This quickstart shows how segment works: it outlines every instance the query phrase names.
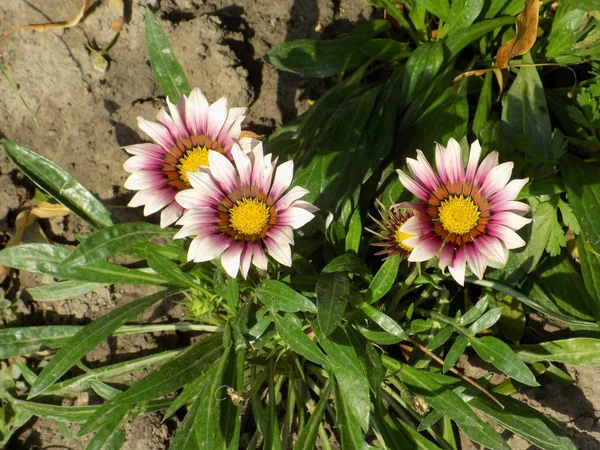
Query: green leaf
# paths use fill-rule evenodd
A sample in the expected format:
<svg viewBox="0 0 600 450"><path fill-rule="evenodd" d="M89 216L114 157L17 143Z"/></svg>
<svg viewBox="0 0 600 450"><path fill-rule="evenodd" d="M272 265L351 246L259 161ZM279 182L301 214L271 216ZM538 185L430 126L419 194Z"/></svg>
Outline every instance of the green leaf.
<svg viewBox="0 0 600 450"><path fill-rule="evenodd" d="M195 450L199 449L194 428L199 411L199 405L202 399L200 395L196 397L190 408L179 427L170 447L170 450Z"/></svg>
<svg viewBox="0 0 600 450"><path fill-rule="evenodd" d="M583 297L587 304L588 310L592 312L597 320L600 319L600 255L587 247L584 233L576 238L578 252L581 264L581 271L586 290L589 295Z"/></svg>
<svg viewBox="0 0 600 450"><path fill-rule="evenodd" d="M491 336L486 336L479 338L471 337L469 340L473 348L480 357L485 361L492 364L507 375L517 381L529 386L539 386L532 372L514 352L507 344L500 340Z"/></svg>
<svg viewBox="0 0 600 450"><path fill-rule="evenodd" d="M447 342L454 332L454 327L447 325L440 329L440 330L427 345L428 350L434 350L438 348Z"/></svg>
<svg viewBox="0 0 600 450"><path fill-rule="evenodd" d="M500 17L495 19L479 21L475 23L471 26L457 31L453 33L446 39L445 44L449 58L451 59L455 57L466 47L472 42L477 40L486 34L506 25L514 24L516 18L512 17Z"/></svg>
<svg viewBox="0 0 600 450"><path fill-rule="evenodd" d="M294 446L294 450L312 450L315 448L318 431L324 415L325 409L328 404L332 386L329 382L323 391L320 399L310 416L309 420L302 429L298 436Z"/></svg>
<svg viewBox="0 0 600 450"><path fill-rule="evenodd" d="M240 303L239 285L237 279L229 277L222 268L214 271L213 281L213 285L215 292L226 300L228 305L232 310L236 310Z"/></svg>
<svg viewBox="0 0 600 450"><path fill-rule="evenodd" d="M600 364L600 339L588 338L574 338L545 342L537 344L522 345L516 348L516 352L519 357L527 363L546 362L557 362L580 366L595 366Z"/></svg>
<svg viewBox="0 0 600 450"><path fill-rule="evenodd" d="M72 298L92 292L108 285L104 283L97 283L74 280L46 284L31 288L26 289L27 293L36 301L54 301Z"/></svg>
<svg viewBox="0 0 600 450"><path fill-rule="evenodd" d="M67 257L60 266L67 268L88 265L126 251L133 246L146 241L156 236L165 235L172 235L175 231L171 229L165 229L153 224L141 222L133 222L129 223L119 224L105 228L92 234L75 248Z"/></svg>
<svg viewBox="0 0 600 450"><path fill-rule="evenodd" d="M499 435L495 432L491 426L481 421L457 394L441 385L427 372L416 369L408 365L402 364L398 375L404 384L408 386L412 392L423 396L431 406L456 422L459 427L470 439L491 449L508 449L508 447Z"/></svg>
<svg viewBox="0 0 600 450"><path fill-rule="evenodd" d="M505 133L512 138L516 147L532 157L546 161L556 161L564 152L563 139L559 132L553 135L543 86L536 67L532 66L522 66L511 87L507 93L503 102L502 117L502 128ZM527 53L523 58L523 64L534 64L532 59Z"/></svg>
<svg viewBox="0 0 600 450"><path fill-rule="evenodd" d="M145 16L145 21L146 43L148 56L152 69L154 75L162 91L173 103L176 103L181 96L190 94L190 88L184 72L173 52L166 35L150 9L146 7Z"/></svg>
<svg viewBox="0 0 600 450"><path fill-rule="evenodd" d="M481 317L472 324L469 328L469 333L476 334L493 326L500 318L504 309L500 307L496 307L488 311Z"/></svg>
<svg viewBox="0 0 600 450"><path fill-rule="evenodd" d="M599 165L594 163L587 163L574 156L569 155L562 160L559 167L564 177L564 181L567 189L569 203L578 220L581 229L586 236L594 250L600 253L600 215L596 212L600 210L600 180L598 176Z"/></svg>
<svg viewBox="0 0 600 450"><path fill-rule="evenodd" d="M470 309L462 316L460 318L456 319L456 323L461 326L467 325L473 322L479 318L486 310L488 306L489 302L489 296L485 295Z"/></svg>
<svg viewBox="0 0 600 450"><path fill-rule="evenodd" d="M348 296L350 291L350 283L348 277L345 273L336 272L331 274L323 274L320 276L316 286L317 308L317 317L320 329L325 336L329 335L339 324L344 314L348 300Z"/></svg>
<svg viewBox="0 0 600 450"><path fill-rule="evenodd" d="M132 385L112 400L100 407L79 431L80 436L95 430L105 424L107 417L123 408L130 409L133 404L167 395L196 378L219 358L223 352L221 334L215 334L199 341L162 365L159 369L151 372L146 376Z"/></svg>
<svg viewBox="0 0 600 450"><path fill-rule="evenodd" d="M587 20L589 20L587 12L584 7L578 6L565 5L561 4L557 11L552 22L552 27L548 39L548 44L546 48L546 58L550 60L562 55L568 55L572 53L573 47L585 32L585 25Z"/></svg>
<svg viewBox="0 0 600 450"><path fill-rule="evenodd" d="M492 96L493 72L487 72L484 78L484 82L479 95L479 98L472 127L475 134L479 140L482 140L483 135L482 131L489 118L493 101Z"/></svg>
<svg viewBox="0 0 600 450"><path fill-rule="evenodd" d="M380 310L375 308L368 304L363 302L359 307L372 321L376 323L384 330L388 333L400 339L405 339L405 333L403 329L397 322Z"/></svg>
<svg viewBox="0 0 600 450"><path fill-rule="evenodd" d="M468 339L464 336L459 336L455 341L448 352L444 360L443 369L444 373L454 367L464 352L467 347L468 343Z"/></svg>
<svg viewBox="0 0 600 450"><path fill-rule="evenodd" d="M84 450L119 450L124 442L125 438L125 431L121 428L127 413L125 413L119 418L103 426L89 441Z"/></svg>
<svg viewBox="0 0 600 450"><path fill-rule="evenodd" d="M443 20L444 22L451 23L452 19L450 6L448 0L416 0L415 2L431 13Z"/></svg>
<svg viewBox="0 0 600 450"><path fill-rule="evenodd" d="M371 278L371 272L363 260L355 255L349 254L344 254L335 258L324 267L322 271L324 273L345 272L358 274L365 278Z"/></svg>
<svg viewBox="0 0 600 450"><path fill-rule="evenodd" d="M399 266L399 256L393 256L385 260L383 264L371 282L369 288L369 295L370 293L369 303L374 303L388 293L394 284L397 277Z"/></svg>
<svg viewBox="0 0 600 450"><path fill-rule="evenodd" d="M444 56L443 51L443 47L439 41L434 41L419 46L415 51L413 51L406 64L405 69L406 74L403 78L402 84L399 95L403 101L401 109L404 109L415 97L420 92L432 81L439 70L442 64Z"/></svg>
<svg viewBox="0 0 600 450"><path fill-rule="evenodd" d="M275 321L276 329L284 342L293 350L307 359L326 368L331 367L327 357L309 337L304 332L300 326L294 321L285 316L274 313L273 317Z"/></svg>
<svg viewBox="0 0 600 450"><path fill-rule="evenodd" d="M70 253L67 248L49 244L22 244L20 245L6 248L0 251L0 263L16 269L45 274L59 278L93 282L107 284L139 284L156 285L167 284L166 280L156 274L147 273L141 270L126 268L116 264L100 261L88 266L71 268L62 268L61 264Z"/></svg>
<svg viewBox="0 0 600 450"><path fill-rule="evenodd" d="M17 168L22 172L41 189L50 195L91 226L98 229L113 225L113 219L110 213L101 202L79 183L67 172L49 160L29 149L4 138L1 142L7 155Z"/></svg>
<svg viewBox="0 0 600 450"><path fill-rule="evenodd" d="M63 346L74 335L82 328L79 326L63 325L61 326L38 326L0 329L0 359L6 359L12 357L23 356L47 349L53 349Z"/></svg>
<svg viewBox="0 0 600 450"><path fill-rule="evenodd" d="M480 14L485 4L485 0L453 0L450 9L450 15L451 15L449 23L450 27L449 34L455 31L471 26Z"/></svg>
<svg viewBox="0 0 600 450"><path fill-rule="evenodd" d="M351 217L347 235L345 241L345 251L350 252L358 253L362 234L362 226L360 214L360 209L355 209Z"/></svg>
<svg viewBox="0 0 600 450"><path fill-rule="evenodd" d="M186 287L193 290L197 289L198 287L197 283L187 274L183 272L177 265L151 247L147 247L146 250L146 259L149 266L151 268L157 273L162 276L173 284Z"/></svg>
<svg viewBox="0 0 600 450"><path fill-rule="evenodd" d="M214 370L210 370L205 382L203 391L197 396L201 398L198 408L203 414L196 414L195 429L196 437L198 444L198 448L208 448L216 450L221 449L227 449L227 437L222 428L221 423L224 419L223 414L226 410L223 401L215 395L223 384L226 369L231 353L231 345L224 349L224 351L222 355L214 365Z"/></svg>
<svg viewBox="0 0 600 450"><path fill-rule="evenodd" d="M51 419L62 422L79 423L84 423L97 410L98 406L60 406L42 403L27 401L14 398L10 398L10 402L19 407L39 417Z"/></svg>
<svg viewBox="0 0 600 450"><path fill-rule="evenodd" d="M363 44L390 27L390 22L382 20L376 20L357 27L350 35L329 41L305 40L298 40L287 42L270 51L264 58L266 62L278 69L293 72L308 77L328 77L363 64L369 58L359 50Z"/></svg>
<svg viewBox="0 0 600 450"><path fill-rule="evenodd" d="M339 381L335 386L336 421L335 426L339 429L341 436L341 448L356 450L369 450L370 448L364 439L364 435L361 431L362 424L352 403L352 393L344 391Z"/></svg>
<svg viewBox="0 0 600 450"><path fill-rule="evenodd" d="M372 39L364 44L360 49L364 53L368 56L376 60L385 61L398 61L409 57L412 51L410 44L404 42L400 42L390 39Z"/></svg>
<svg viewBox="0 0 600 450"><path fill-rule="evenodd" d="M256 294L263 304L278 311L289 312L307 311L313 313L317 313L317 308L314 303L285 284L275 280L262 280L256 290Z"/></svg>
<svg viewBox="0 0 600 450"><path fill-rule="evenodd" d="M67 342L63 346L44 368L31 388L28 398L34 397L40 394L63 375L79 360L109 336L118 328L144 311L155 303L174 294L173 290L165 290L155 294L138 299L112 311L84 327Z"/></svg>
<svg viewBox="0 0 600 450"><path fill-rule="evenodd" d="M331 370L336 378L336 401L343 404L342 409L337 408L338 414L342 413L336 420L336 426L347 426L351 422L355 425L359 425L364 431L368 430L370 410L369 383L363 369L356 351L344 330L339 327L327 337L323 336L319 329L314 327L320 344L326 352L331 365Z"/></svg>

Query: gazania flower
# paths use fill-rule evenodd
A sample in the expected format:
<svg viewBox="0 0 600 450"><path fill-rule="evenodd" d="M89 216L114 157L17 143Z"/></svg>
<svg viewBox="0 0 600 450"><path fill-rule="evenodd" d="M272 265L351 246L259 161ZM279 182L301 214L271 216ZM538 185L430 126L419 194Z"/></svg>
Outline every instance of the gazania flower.
<svg viewBox="0 0 600 450"><path fill-rule="evenodd" d="M177 193L190 187L189 174L197 171L199 166L209 166L208 154L210 150L223 154L229 154L233 144L239 138L246 108L228 108L227 99L223 97L210 105L200 89L194 88L188 98L183 95L176 106L167 99L170 116L162 107L156 118L157 122L150 122L138 116L138 127L156 142L132 145L123 148L132 155L124 164L124 169L131 174L124 184L125 188L138 191L130 201L129 206L135 207L144 205L144 216L150 215L162 209L160 225L165 227L175 222L183 213L183 208L174 200ZM250 138L244 138L239 142L242 147L249 150Z"/></svg>
<svg viewBox="0 0 600 450"><path fill-rule="evenodd" d="M365 227L366 230L379 237L382 240L371 244L376 247L382 247L382 249L374 254L376 255L386 255L384 260L397 255L402 259L408 255L414 248L404 243L404 240L415 235L401 231L401 226L413 215L412 211L407 209L403 210L396 204L392 205L388 210L379 200L377 200L381 209L378 211L382 220L370 216L373 221L380 227L380 231L375 231Z"/></svg>
<svg viewBox="0 0 600 450"><path fill-rule="evenodd" d="M307 202L298 200L309 191L300 187L294 187L285 193L291 183L293 174L293 161L282 163L276 170L271 154L263 155L262 144L258 144L250 154L246 154L235 143L231 151L233 162L217 151L208 151L209 169L202 168L197 172L188 174L192 188L178 193L175 200L187 210L178 222L182 227L175 237L195 236L189 247L188 260L199 262L207 261L220 256L222 266L230 276L235 277L239 270L246 279L251 263L266 271L268 262L265 251L281 264L290 267L292 262L290 245L294 243L293 230L302 226L312 219L317 208Z"/></svg>
<svg viewBox="0 0 600 450"><path fill-rule="evenodd" d="M481 279L487 266L496 263L504 265L507 259L507 249L518 248L526 244L515 232L532 221L522 216L531 210L527 204L514 200L528 179L516 179L509 182L513 167L513 162L498 163L498 152L490 152L479 165L481 148L477 140L472 144L466 170L461 155L461 148L456 140L450 138L447 149L437 143L436 154L437 174L433 169L421 151L417 150L417 159L406 158L411 178L401 171L397 170L401 183L423 202L409 202L403 205L416 210L416 215L405 222L400 231L416 235L403 240L404 244L413 247L408 259L415 262L428 260L439 254L439 265L443 271L447 266L451 274L459 284L464 285L466 263L477 277Z"/></svg>

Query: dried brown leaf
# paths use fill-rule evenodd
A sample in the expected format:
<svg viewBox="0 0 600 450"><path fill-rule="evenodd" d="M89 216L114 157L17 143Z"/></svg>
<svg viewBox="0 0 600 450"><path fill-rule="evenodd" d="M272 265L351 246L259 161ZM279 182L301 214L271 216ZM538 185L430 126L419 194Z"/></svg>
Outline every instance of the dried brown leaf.
<svg viewBox="0 0 600 450"><path fill-rule="evenodd" d="M537 36L539 9L540 4L538 0L527 0L525 4L524 9L516 18L516 37L508 41L498 49L496 56L496 68L503 69L508 67L508 62L512 57L525 54L531 49L536 40Z"/></svg>
<svg viewBox="0 0 600 450"><path fill-rule="evenodd" d="M39 202L31 211L32 215L37 218L50 218L60 216L65 216L70 214L72 212L67 208L60 204L54 204L46 202Z"/></svg>

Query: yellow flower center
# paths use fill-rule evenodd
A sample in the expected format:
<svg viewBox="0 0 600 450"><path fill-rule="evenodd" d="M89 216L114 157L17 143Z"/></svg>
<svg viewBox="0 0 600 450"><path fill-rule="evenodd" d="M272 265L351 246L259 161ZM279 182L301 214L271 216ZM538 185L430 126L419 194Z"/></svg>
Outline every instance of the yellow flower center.
<svg viewBox="0 0 600 450"><path fill-rule="evenodd" d="M402 249L409 252L413 250L413 247L412 247L408 245L403 242L404 240L409 238L415 236L414 234L403 232L399 228L404 224L400 224L397 228L394 234L394 238L397 245Z"/></svg>
<svg viewBox="0 0 600 450"><path fill-rule="evenodd" d="M270 218L269 208L264 202L254 198L244 198L237 201L235 205L229 210L231 227L238 233L246 235L259 235L267 225Z"/></svg>
<svg viewBox="0 0 600 450"><path fill-rule="evenodd" d="M480 216L480 212L479 208L470 197L450 195L450 197L442 202L438 209L439 219L443 228L450 233L458 235L465 235L472 231L477 225L478 220Z"/></svg>
<svg viewBox="0 0 600 450"><path fill-rule="evenodd" d="M195 147L192 149L187 151L185 155L179 160L179 164L177 166L181 178L185 183L187 187L191 187L187 173L190 172L198 172L198 166L209 166L208 153L208 149L204 146L201 147Z"/></svg>

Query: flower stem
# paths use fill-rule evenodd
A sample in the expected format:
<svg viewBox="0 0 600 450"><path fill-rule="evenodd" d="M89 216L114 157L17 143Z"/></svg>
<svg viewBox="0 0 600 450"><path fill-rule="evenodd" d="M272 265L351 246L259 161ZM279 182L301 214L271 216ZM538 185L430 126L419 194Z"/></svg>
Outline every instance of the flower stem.
<svg viewBox="0 0 600 450"><path fill-rule="evenodd" d="M403 297L409 290L412 284L418 275L419 270L417 265L415 265L412 271L407 277L402 285L392 300L388 309L388 313L393 313L396 309L399 303Z"/></svg>

